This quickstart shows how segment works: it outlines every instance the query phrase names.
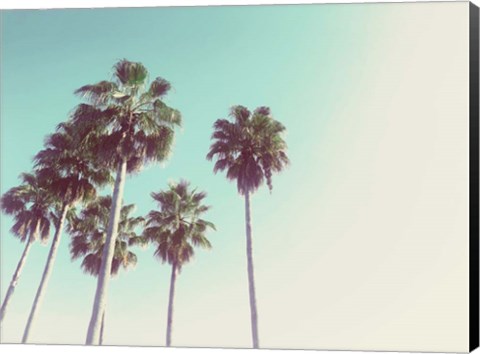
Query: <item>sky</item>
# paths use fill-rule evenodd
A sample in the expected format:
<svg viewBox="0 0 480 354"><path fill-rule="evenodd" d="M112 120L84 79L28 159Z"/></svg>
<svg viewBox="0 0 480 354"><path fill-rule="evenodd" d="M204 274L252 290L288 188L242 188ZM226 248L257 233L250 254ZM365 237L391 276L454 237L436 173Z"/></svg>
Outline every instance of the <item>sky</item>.
<svg viewBox="0 0 480 354"><path fill-rule="evenodd" d="M165 163L149 166L126 181L124 200L137 205L135 215L144 215L156 207L149 195L182 178L208 194L205 202L212 206L206 218L215 223L218 231L207 234L214 249L197 253L194 261L184 267L177 281L172 342L174 346L251 347L245 248L244 204L234 185L221 174L213 175L213 163L206 161L214 120L227 117L230 107L239 103L251 109L269 105L273 116L285 125L290 165L283 173L274 176L272 193L264 186L251 198L260 346L270 348L462 351L467 344L467 322L468 170L468 48L467 3L410 4L374 4L68 10L2 11L1 84L1 193L18 184L18 174L32 170L32 158L42 147L44 138L82 101L72 93L80 86L111 78L113 65L123 58L144 63L152 79L161 75L174 86L165 103L182 111L184 126L177 132L172 156ZM170 268L153 258L153 249L137 249L138 265L111 280L106 319L105 343L115 345L164 345ZM79 261L71 262L68 249L69 235L64 234L49 287L31 336L32 343L84 344L96 283L94 278L81 272ZM19 343L50 245L34 245L3 324L2 342ZM3 297L24 246L10 234L11 218L1 215L1 293Z"/></svg>

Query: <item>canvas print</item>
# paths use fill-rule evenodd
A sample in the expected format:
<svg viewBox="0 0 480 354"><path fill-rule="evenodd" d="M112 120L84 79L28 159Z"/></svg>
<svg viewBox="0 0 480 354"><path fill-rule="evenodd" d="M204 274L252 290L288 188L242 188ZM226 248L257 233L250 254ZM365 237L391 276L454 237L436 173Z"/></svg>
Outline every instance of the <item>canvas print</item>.
<svg viewBox="0 0 480 354"><path fill-rule="evenodd" d="M89 9L1 10L1 309L1 343L298 349L468 352L478 346L478 7L468 2L325 4L266 6L223 6Z"/></svg>

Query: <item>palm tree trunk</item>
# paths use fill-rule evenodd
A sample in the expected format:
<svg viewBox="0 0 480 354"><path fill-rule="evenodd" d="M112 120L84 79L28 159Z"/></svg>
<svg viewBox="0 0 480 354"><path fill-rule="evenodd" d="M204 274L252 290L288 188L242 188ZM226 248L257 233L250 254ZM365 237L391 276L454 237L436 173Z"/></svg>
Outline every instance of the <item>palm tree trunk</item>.
<svg viewBox="0 0 480 354"><path fill-rule="evenodd" d="M105 311L104 311L102 316L102 320L100 334L99 345L103 345L104 330L105 322Z"/></svg>
<svg viewBox="0 0 480 354"><path fill-rule="evenodd" d="M166 336L166 346L169 347L171 346L171 335L172 331L173 313L173 306L174 300L175 286L177 274L177 265L174 263L172 266L172 271L171 275L170 288L169 296L168 311L167 325Z"/></svg>
<svg viewBox="0 0 480 354"><path fill-rule="evenodd" d="M246 232L246 241L247 261L248 273L249 289L249 293L251 316L251 324L252 336L253 348L259 348L258 328L258 324L256 300L254 278L254 271L252 249L252 236L251 225L250 202L250 196L248 192L245 195L245 210Z"/></svg>
<svg viewBox="0 0 480 354"><path fill-rule="evenodd" d="M111 275L111 269L118 229L119 220L126 174L126 160L123 160L118 167L114 189L112 198L112 202L106 240L103 251L101 264L94 301L91 318L88 329L86 341L86 345L98 345L99 341L101 326L101 319L105 310L107 300L108 288Z"/></svg>
<svg viewBox="0 0 480 354"><path fill-rule="evenodd" d="M25 265L25 263L31 247L39 232L40 228L40 221L38 221L33 234L29 236L29 238L25 246L24 250L17 266L6 294L2 305L0 309L0 323L3 321L6 311L19 279Z"/></svg>
<svg viewBox="0 0 480 354"><path fill-rule="evenodd" d="M62 234L64 224L69 207L70 205L64 204L62 208L60 220L59 220L49 253L40 284L38 288L24 332L22 340L22 343L27 343L30 333L33 324L46 291L47 285L52 272L56 257Z"/></svg>

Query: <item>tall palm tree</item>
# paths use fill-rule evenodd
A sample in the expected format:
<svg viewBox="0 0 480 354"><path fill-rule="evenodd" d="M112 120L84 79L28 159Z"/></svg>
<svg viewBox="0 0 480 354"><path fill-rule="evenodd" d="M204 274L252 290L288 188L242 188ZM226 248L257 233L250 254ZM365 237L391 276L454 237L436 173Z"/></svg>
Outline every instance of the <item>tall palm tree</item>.
<svg viewBox="0 0 480 354"><path fill-rule="evenodd" d="M142 236L144 242L155 244L156 249L154 254L164 263L170 264L172 268L171 273L166 336L166 345L170 347L173 318L173 308L176 279L182 268L194 256L194 247L210 249L211 245L206 236L207 229L215 229L214 224L201 218L201 217L210 207L202 204L206 194L195 190L189 190L189 182L181 181L177 184L171 183L168 190L150 194L158 204L161 210L153 210L149 212L147 219L147 225Z"/></svg>
<svg viewBox="0 0 480 354"><path fill-rule="evenodd" d="M93 305L92 314L87 333L86 344L98 344L101 325L101 317L106 305L110 274L109 270L113 260L115 243L126 174L140 170L146 163L165 160L169 155L172 145L175 127L181 126L181 115L178 111L169 107L163 102L163 98L171 88L170 83L159 76L148 85L148 70L140 63L121 60L114 67L114 75L112 81L102 81L92 85L86 85L78 89L76 93L87 100L88 104L79 105L72 118L74 125L95 127L95 134L88 135L88 140L96 143L96 157L111 169L116 170L116 177L112 199L112 205L106 242Z"/></svg>
<svg viewBox="0 0 480 354"><path fill-rule="evenodd" d="M1 209L5 214L12 215L14 219L14 223L11 229L12 233L25 243L25 247L12 278L0 309L0 324L3 320L7 309L26 262L27 257L33 243L40 238L41 242L46 242L49 235L50 226L49 211L53 203L50 193L48 191L48 181L41 179L38 175L30 173L23 173L20 177L22 182L19 186L11 188L1 197Z"/></svg>
<svg viewBox="0 0 480 354"><path fill-rule="evenodd" d="M68 230L72 237L70 248L72 260L78 259L83 257L81 267L85 273L98 277L101 267L103 250L105 243L108 228L109 214L112 202L111 197L98 197L84 208L78 217L74 218L69 224ZM120 220L118 228L118 236L116 240L114 254L110 274L113 276L117 275L121 267L125 269L136 266L137 261L137 256L129 248L130 240L138 237L135 232L136 228L143 225L144 219L140 217L131 217L130 214L134 211L135 205L131 204L122 207L120 214ZM105 309L103 310L99 344L103 344L103 336L105 320Z"/></svg>
<svg viewBox="0 0 480 354"><path fill-rule="evenodd" d="M269 107L259 107L252 113L246 108L242 106L233 106L230 115L231 120L225 119L218 119L214 124L212 138L213 142L207 156L208 160L216 159L213 172L225 171L228 179L236 181L238 192L245 197L246 243L247 255L247 264L251 318L252 341L254 349L259 347L258 320L255 289L252 244L252 235L250 201L250 195L258 189L265 180L271 192L272 189L272 173L281 171L289 162L286 152L287 146L281 135L285 132L285 127L280 123L271 117Z"/></svg>
<svg viewBox="0 0 480 354"><path fill-rule="evenodd" d="M55 233L39 286L36 293L24 332L22 343L27 343L32 327L44 296L52 272L61 238L66 217L71 208L78 202L85 202L95 197L96 193L96 186L100 187L112 181L109 170L99 165L95 165L91 153L86 144L82 144L83 138L86 132L70 124L61 123L57 128L57 132L48 136L45 142L45 148L36 155L34 159L38 174L51 181L50 192L57 202L59 215L55 223Z"/></svg>

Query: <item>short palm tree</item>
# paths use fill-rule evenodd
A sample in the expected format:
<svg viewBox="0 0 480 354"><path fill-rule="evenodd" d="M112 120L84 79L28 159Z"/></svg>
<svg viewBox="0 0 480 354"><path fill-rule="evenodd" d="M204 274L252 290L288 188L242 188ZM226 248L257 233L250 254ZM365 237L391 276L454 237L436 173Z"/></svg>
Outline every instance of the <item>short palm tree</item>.
<svg viewBox="0 0 480 354"><path fill-rule="evenodd" d="M12 278L0 309L0 324L3 320L7 309L26 262L27 257L33 243L40 238L44 243L48 239L50 227L49 211L54 202L48 190L48 181L41 179L38 175L30 173L23 173L21 176L22 183L18 186L10 189L1 197L1 209L5 214L12 215L14 219L14 223L11 229L12 233L25 243L25 247Z"/></svg>
<svg viewBox="0 0 480 354"><path fill-rule="evenodd" d="M116 177L112 199L112 205L106 242L90 321L85 344L98 344L101 324L101 317L106 305L110 274L108 270L112 264L124 185L127 172L139 171L146 163L165 160L169 155L172 145L175 128L181 125L181 114L164 103L163 99L170 89L170 83L159 76L148 85L148 71L141 63L121 60L114 67L113 81L102 81L92 85L86 85L78 89L76 93L87 100L88 104L80 104L71 118L76 126L91 127L94 133L89 135L86 140L95 143L97 159L116 172Z"/></svg>
<svg viewBox="0 0 480 354"><path fill-rule="evenodd" d="M206 194L195 190L189 190L189 183L184 180L177 184L171 183L168 190L150 194L158 204L161 210L151 210L147 218L147 225L142 236L144 242L153 243L156 247L154 255L164 263L170 264L172 268L171 273L166 336L166 346L171 346L171 340L173 317L173 308L176 278L184 265L190 261L194 254L194 247L210 249L211 245L206 236L207 229L216 229L213 223L200 218L210 207L202 204Z"/></svg>
<svg viewBox="0 0 480 354"><path fill-rule="evenodd" d="M246 108L242 106L234 106L231 111L231 120L220 119L215 122L212 137L213 142L207 157L208 161L217 158L214 167L214 172L225 171L228 179L236 181L238 192L245 197L245 209L247 256L247 263L251 317L252 342L254 348L259 348L258 325L258 320L255 289L252 247L251 215L250 206L250 195L255 192L265 180L271 192L272 188L272 173L281 171L289 162L286 152L287 147L282 135L285 131L285 127L280 123L271 117L269 107L259 107L252 113Z"/></svg>
<svg viewBox="0 0 480 354"><path fill-rule="evenodd" d="M71 124L62 123L58 127L56 132L47 137L45 144L45 149L41 150L34 158L38 174L51 181L49 191L58 204L58 219L55 225L55 232L42 277L28 319L21 342L27 343L33 324L46 291L47 285L52 272L66 217L71 208L78 202L85 202L95 197L96 193L96 186L100 187L112 181L109 170L93 163L91 153L86 144L82 144L83 137L86 132L79 129Z"/></svg>
<svg viewBox="0 0 480 354"><path fill-rule="evenodd" d="M73 260L83 257L81 267L85 273L98 277L101 267L103 250L105 243L107 233L110 209L112 202L111 197L99 197L84 207L79 216L70 221L68 229L72 237L70 248L71 256ZM144 219L140 217L131 217L130 214L134 211L135 205L131 204L122 207L120 214L120 220L118 228L118 236L116 240L114 255L110 273L113 277L117 274L121 267L125 269L135 266L137 262L137 256L129 248L130 240L136 238L135 229L144 224ZM105 309L102 315L102 321L99 342L100 346L103 342L103 337L105 318Z"/></svg>

